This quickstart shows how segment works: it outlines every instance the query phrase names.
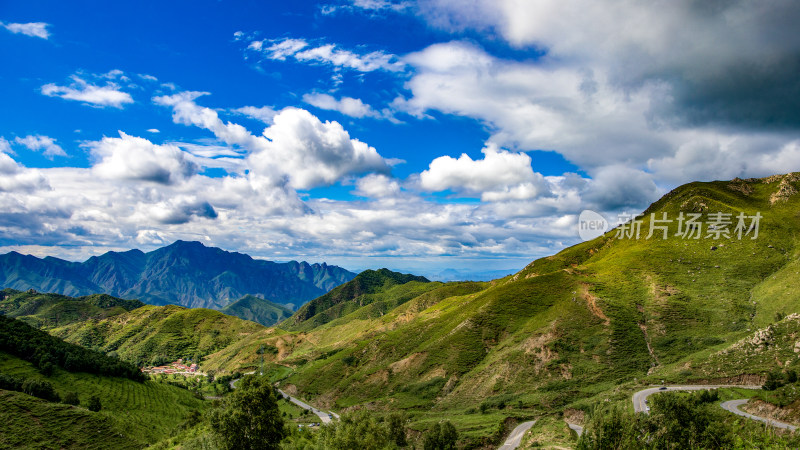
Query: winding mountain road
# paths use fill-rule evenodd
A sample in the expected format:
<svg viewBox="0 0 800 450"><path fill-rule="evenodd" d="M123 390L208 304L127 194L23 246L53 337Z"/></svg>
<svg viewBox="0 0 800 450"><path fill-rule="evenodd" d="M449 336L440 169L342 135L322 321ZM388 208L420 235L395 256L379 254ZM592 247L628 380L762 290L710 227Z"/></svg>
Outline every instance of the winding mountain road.
<svg viewBox="0 0 800 450"><path fill-rule="evenodd" d="M647 397L654 393L672 391L689 391L710 389L727 388L761 389L761 386L749 385L687 385L685 386L664 386L645 389L634 393L632 399L635 412L640 412L649 413L649 408L647 405ZM754 415L740 410L739 406L747 403L749 399L738 399L723 402L719 405L724 409L735 414L754 420L762 422L774 427L795 431L798 427L790 424Z"/></svg>
<svg viewBox="0 0 800 450"><path fill-rule="evenodd" d="M512 450L517 448L521 443L522 438L527 431L534 425L536 421L531 421L523 422L513 429L509 436L503 445L498 450Z"/></svg>
<svg viewBox="0 0 800 450"><path fill-rule="evenodd" d="M332 417L339 421L340 416L333 412L326 412L319 410L308 404L296 398L291 396L282 390L278 389L278 391L281 395L292 403L306 410L308 410L317 415L323 423L327 424L332 422ZM237 378L229 382L231 389L235 389L235 383L241 379ZM252 374L255 372L251 372L244 374L247 375Z"/></svg>
<svg viewBox="0 0 800 450"><path fill-rule="evenodd" d="M278 391L281 395L292 403L302 408L310 411L315 414L321 419L322 423L327 424L332 422L332 418L340 419L339 415L332 412L326 412L319 410L308 404L296 398L291 396L278 388Z"/></svg>
<svg viewBox="0 0 800 450"><path fill-rule="evenodd" d="M798 427L793 425L778 421L750 414L739 409L740 406L748 402L748 399L739 399L737 400L732 400L721 403L721 407L726 410L735 414L754 420L760 421L774 427L786 429L794 432Z"/></svg>
<svg viewBox="0 0 800 450"><path fill-rule="evenodd" d="M756 389L761 389L761 386L749 385L680 385L676 386L663 386L644 389L634 393L632 399L635 412L639 413L640 412L649 413L649 408L647 405L647 397L655 393L673 391L687 391L704 390L720 388L733 388Z"/></svg>

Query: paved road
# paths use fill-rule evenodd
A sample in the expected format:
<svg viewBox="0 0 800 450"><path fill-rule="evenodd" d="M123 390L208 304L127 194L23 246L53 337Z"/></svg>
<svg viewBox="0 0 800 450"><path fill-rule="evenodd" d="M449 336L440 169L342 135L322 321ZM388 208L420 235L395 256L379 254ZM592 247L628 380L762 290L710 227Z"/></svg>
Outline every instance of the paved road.
<svg viewBox="0 0 800 450"><path fill-rule="evenodd" d="M654 393L672 391L684 391L703 390L730 387L750 389L761 389L761 386L747 385L684 385L680 386L664 386L645 389L634 393L632 399L635 413L642 412L649 413L649 408L646 402L648 396Z"/></svg>
<svg viewBox="0 0 800 450"><path fill-rule="evenodd" d="M576 432L579 437L583 434L583 427L579 425L570 423L567 423L570 429L571 429Z"/></svg>
<svg viewBox="0 0 800 450"><path fill-rule="evenodd" d="M503 445L498 450L512 450L517 448L521 443L522 438L526 432L533 426L536 421L531 421L523 422L513 429L509 436Z"/></svg>
<svg viewBox="0 0 800 450"><path fill-rule="evenodd" d="M290 396L283 391L279 389L278 391L283 397L287 399L292 403L302 408L310 411L315 414L321 419L322 423L331 423L331 416L335 417L337 420L340 418L338 414L325 412L319 410L310 405L307 404L296 398Z"/></svg>
<svg viewBox="0 0 800 450"><path fill-rule="evenodd" d="M290 396L283 391L278 388L278 391L283 397L287 399L292 403L302 408L310 411L315 414L321 419L322 423L330 423L332 417L339 421L340 417L338 414L331 412L324 412L317 409L307 404L296 398ZM229 382L231 389L235 389L235 383L241 379L238 378ZM247 375L252 374L255 372L251 372L244 374Z"/></svg>
<svg viewBox="0 0 800 450"><path fill-rule="evenodd" d="M748 399L739 399L737 400L732 400L721 403L722 408L735 414L754 420L760 421L772 426L780 428L787 429L794 432L798 427L789 424L766 418L750 414L739 409L740 406L748 402Z"/></svg>

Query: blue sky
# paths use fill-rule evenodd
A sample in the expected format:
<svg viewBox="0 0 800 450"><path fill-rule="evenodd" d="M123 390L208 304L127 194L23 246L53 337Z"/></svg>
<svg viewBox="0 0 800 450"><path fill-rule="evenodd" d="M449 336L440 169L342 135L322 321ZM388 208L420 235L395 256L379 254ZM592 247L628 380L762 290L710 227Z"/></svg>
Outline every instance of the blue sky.
<svg viewBox="0 0 800 450"><path fill-rule="evenodd" d="M301 259L339 264L352 269L385 266L431 275L450 267L467 272L519 269L530 261L577 242L576 216L586 208L610 215L638 210L685 181L761 176L800 169L797 58L800 42L795 26L800 7L788 0L760 6L733 0L715 10L689 0L676 1L667 9L616 1L571 1L335 0L315 2L252 1L110 2L0 1L0 138L0 249L79 260L110 250L151 249L185 238L274 260Z"/></svg>

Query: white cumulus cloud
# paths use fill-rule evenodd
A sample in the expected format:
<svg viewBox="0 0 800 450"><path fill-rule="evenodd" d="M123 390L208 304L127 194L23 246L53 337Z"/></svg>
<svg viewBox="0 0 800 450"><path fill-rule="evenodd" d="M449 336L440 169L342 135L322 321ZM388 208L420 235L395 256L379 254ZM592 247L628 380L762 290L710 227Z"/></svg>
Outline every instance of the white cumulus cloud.
<svg viewBox="0 0 800 450"><path fill-rule="evenodd" d="M252 177L261 177L264 182L277 186L287 182L293 189L306 189L333 184L345 178L371 172L389 172L389 165L378 153L376 149L356 139L352 139L347 131L338 122L322 121L306 110L295 108L286 108L273 117L271 125L263 131L263 136L255 136L242 126L231 122L224 123L215 110L197 105L194 100L205 93L184 92L178 94L153 98L155 103L173 108L173 120L177 123L197 126L211 131L216 138L229 145L238 145L248 151L247 162Z"/></svg>
<svg viewBox="0 0 800 450"><path fill-rule="evenodd" d="M284 168L293 187L300 189L306 189L318 186L330 185L347 177L372 172L389 172L389 165L378 153L376 149L361 141L351 138L348 132L337 122L327 121L323 122L306 110L295 108L286 108L274 118L274 124L263 131L263 135L269 142L264 144L262 151L253 153L250 157L254 170L271 172L276 165Z"/></svg>
<svg viewBox="0 0 800 450"><path fill-rule="evenodd" d="M58 97L69 100L79 101L93 106L102 107L110 106L116 108L122 108L125 104L129 104L134 102L130 94L121 90L117 84L109 81L103 86L92 84L77 75L71 76L72 82L67 86L61 86L51 83L43 85L41 89L42 94L52 97Z"/></svg>
<svg viewBox="0 0 800 450"><path fill-rule="evenodd" d="M40 189L48 189L49 185L47 180L38 170L26 168L18 164L11 156L6 153L11 151L8 141L0 136L0 193L23 192L28 192Z"/></svg>
<svg viewBox="0 0 800 450"><path fill-rule="evenodd" d="M356 185L357 189L354 193L357 195L370 198L389 198L398 196L401 192L400 183L396 180L389 177L383 174L370 174L357 180Z"/></svg>
<svg viewBox="0 0 800 450"><path fill-rule="evenodd" d="M483 149L484 159L476 160L465 154L456 159L449 156L438 157L431 162L429 168L420 174L420 186L427 191L442 191L447 190L480 195L481 199L487 201L518 200L550 195L550 190L547 182L542 175L533 171L530 158L527 154L511 152L490 145Z"/></svg>
<svg viewBox="0 0 800 450"><path fill-rule="evenodd" d="M94 172L103 178L115 180L126 180L147 181L166 185L178 183L196 174L200 168L192 161L190 156L175 145L157 145L144 138L131 136L119 131L120 137L116 138L105 137L100 141L96 141L85 144L91 151L93 155L98 161L93 167Z"/></svg>

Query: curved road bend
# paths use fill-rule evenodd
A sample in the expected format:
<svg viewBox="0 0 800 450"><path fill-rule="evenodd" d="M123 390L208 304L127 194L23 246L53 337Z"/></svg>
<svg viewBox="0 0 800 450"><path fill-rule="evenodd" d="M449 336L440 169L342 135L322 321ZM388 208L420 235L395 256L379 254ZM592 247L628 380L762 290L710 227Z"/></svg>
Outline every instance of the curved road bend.
<svg viewBox="0 0 800 450"><path fill-rule="evenodd" d="M292 403L302 408L310 411L315 414L321 419L322 423L331 423L331 416L336 418L337 420L340 418L338 414L325 412L319 410L307 404L296 398L290 396L283 391L278 388L278 391L283 397L287 399Z"/></svg>
<svg viewBox="0 0 800 450"><path fill-rule="evenodd" d="M522 438L527 431L534 425L536 421L531 421L523 422L513 429L509 436L503 445L498 450L512 450L517 448L521 443Z"/></svg>
<svg viewBox="0 0 800 450"><path fill-rule="evenodd" d="M583 427L579 425L570 423L567 422L568 427L577 433L578 437L580 437L583 433Z"/></svg>
<svg viewBox="0 0 800 450"><path fill-rule="evenodd" d="M635 413L643 412L647 413L649 412L649 408L646 403L647 397L652 394L660 392L675 391L686 391L703 390L721 388L733 388L756 389L761 389L761 386L749 385L683 385L681 386L665 386L649 388L634 393L632 399Z"/></svg>
<svg viewBox="0 0 800 450"><path fill-rule="evenodd" d="M333 412L327 413L319 410L303 402L296 398L290 396L283 391L279 389L277 390L281 395L292 403L306 410L310 411L318 416L322 422L326 424L331 422L331 416L338 420L341 419L339 415ZM238 378L229 382L231 389L235 389L235 383L241 379ZM244 374L246 375L254 373L254 372Z"/></svg>
<svg viewBox="0 0 800 450"><path fill-rule="evenodd" d="M740 410L738 407L748 402L748 399L739 399L737 400L732 400L721 403L721 407L726 410L735 414L754 420L760 421L774 427L786 429L794 432L798 427L793 425L762 417L753 415Z"/></svg>

